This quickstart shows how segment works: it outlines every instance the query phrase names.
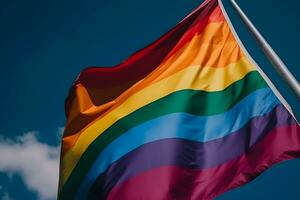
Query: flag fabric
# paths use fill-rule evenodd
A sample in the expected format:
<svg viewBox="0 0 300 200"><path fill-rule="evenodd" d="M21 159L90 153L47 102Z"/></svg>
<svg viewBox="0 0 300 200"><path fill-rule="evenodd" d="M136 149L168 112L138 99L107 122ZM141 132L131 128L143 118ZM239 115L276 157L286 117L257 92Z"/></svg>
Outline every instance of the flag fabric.
<svg viewBox="0 0 300 200"><path fill-rule="evenodd" d="M66 102L67 121L63 138L60 174L59 199L95 199L128 200L146 199L153 200L176 199L211 199L229 190L245 184L273 165L300 156L300 129L287 104L269 80L251 58L243 47L234 30L221 3L216 0L207 0L162 37L147 47L135 53L122 63L113 67L93 67L85 69L74 82Z"/></svg>

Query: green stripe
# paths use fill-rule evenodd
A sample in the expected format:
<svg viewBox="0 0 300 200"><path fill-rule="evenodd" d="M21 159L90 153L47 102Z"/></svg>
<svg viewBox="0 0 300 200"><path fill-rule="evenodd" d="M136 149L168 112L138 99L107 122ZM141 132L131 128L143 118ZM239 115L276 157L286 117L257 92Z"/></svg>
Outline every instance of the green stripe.
<svg viewBox="0 0 300 200"><path fill-rule="evenodd" d="M251 71L244 78L232 84L222 91L211 92L192 90L184 90L175 92L151 103L143 107L118 121L105 131L95 140L93 142L83 154L68 180L63 187L60 194L60 199L69 199L74 196L79 185L97 157L104 149L108 145L115 139L130 129L149 120L171 113L184 112L196 115L202 115L207 116L222 113L228 110L249 94L258 89L268 87L267 85L257 71Z"/></svg>

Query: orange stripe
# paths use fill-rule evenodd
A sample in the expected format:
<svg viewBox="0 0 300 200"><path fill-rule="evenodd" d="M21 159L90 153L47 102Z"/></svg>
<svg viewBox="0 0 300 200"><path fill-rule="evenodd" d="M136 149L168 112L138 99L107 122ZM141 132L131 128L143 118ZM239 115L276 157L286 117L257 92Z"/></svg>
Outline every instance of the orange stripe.
<svg viewBox="0 0 300 200"><path fill-rule="evenodd" d="M114 67L102 68L94 68L83 70L85 71L81 73L76 82L81 82L82 76L85 76L86 71L91 71L93 76L88 78L88 79L97 77L99 84L94 87L91 87L85 84L78 83L72 87L70 91L65 105L66 109L66 114L68 119L67 126L72 122L77 124L79 122L74 118L79 115L82 111L78 108L83 106L78 104L82 103L89 107L98 106L106 103L116 98L125 91L139 81L145 77L136 77L136 78L118 85L117 86L105 87L99 83L108 77L112 80L114 80L113 76L120 72L113 70L114 74L100 73L102 71L108 72L113 69L115 69L129 62L128 66L124 69L129 69L132 64L135 62L131 55L130 58L121 64ZM176 53L186 45L195 35L199 34L204 30L206 25L210 23L218 22L222 22L225 20L220 8L216 7L212 11L207 19L204 16L200 15L191 21L187 31L180 38L175 45L162 61L166 60ZM80 101L80 95L77 98L78 92L76 92L78 84L80 84L86 88L86 93L89 95L84 95L92 100L88 101L87 103ZM160 52L165 49L163 45L162 47L147 53L155 54ZM70 129L66 128L65 134L68 135L74 133L73 128ZM131 72L127 71L122 77L129 75L131 75ZM137 54L141 54L145 49L141 49ZM86 124L88 120L84 120L83 119L84 123L80 120L82 124ZM140 63L138 67L143 68L143 63ZM134 71L140 71L139 69ZM183 24L180 23L178 26ZM168 43L164 45L168 45Z"/></svg>

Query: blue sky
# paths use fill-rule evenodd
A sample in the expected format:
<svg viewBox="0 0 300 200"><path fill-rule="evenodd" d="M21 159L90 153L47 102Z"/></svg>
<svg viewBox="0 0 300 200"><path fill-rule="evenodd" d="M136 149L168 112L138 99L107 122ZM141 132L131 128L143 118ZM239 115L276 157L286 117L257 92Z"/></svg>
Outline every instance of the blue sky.
<svg viewBox="0 0 300 200"><path fill-rule="evenodd" d="M194 8L202 2L201 0L154 0L150 1L136 0L95 0L83 1L75 0L71 1L63 0L42 1L34 0L23 1L19 0L1 0L0 5L0 66L1 104L0 127L0 199L53 199L55 192L57 172L59 141L62 128L65 122L64 107L64 100L73 81L81 70L88 66L114 65L122 61L132 53L156 39L172 27ZM295 0L278 1L270 0L236 0L267 39L276 52L280 55L297 79L300 79L299 57L300 37L300 15L299 10L300 2ZM277 165L249 184L245 186L222 195L218 200L251 199L300 199L299 185L300 175L300 160L294 160ZM300 103L274 71L229 4L227 0L222 0L240 36L250 53L272 80L293 108L296 115L300 118Z"/></svg>

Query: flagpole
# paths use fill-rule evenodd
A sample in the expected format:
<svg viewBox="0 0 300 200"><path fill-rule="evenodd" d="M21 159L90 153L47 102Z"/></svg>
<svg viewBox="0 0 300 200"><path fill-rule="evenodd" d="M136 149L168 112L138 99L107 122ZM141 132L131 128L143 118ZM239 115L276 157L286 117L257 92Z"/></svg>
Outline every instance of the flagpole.
<svg viewBox="0 0 300 200"><path fill-rule="evenodd" d="M235 1L236 0L230 0L230 1L232 5L239 15L256 40L267 57L281 77L285 80L288 85L293 91L299 100L300 100L300 86L298 82L288 69L286 65L284 63L268 43L260 33L255 27L246 15Z"/></svg>

